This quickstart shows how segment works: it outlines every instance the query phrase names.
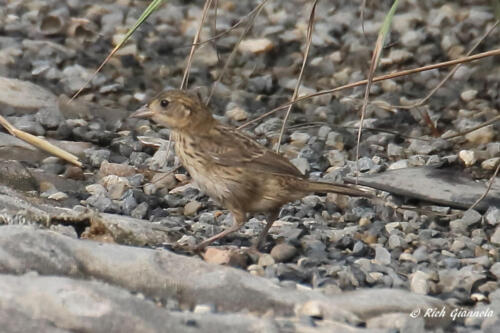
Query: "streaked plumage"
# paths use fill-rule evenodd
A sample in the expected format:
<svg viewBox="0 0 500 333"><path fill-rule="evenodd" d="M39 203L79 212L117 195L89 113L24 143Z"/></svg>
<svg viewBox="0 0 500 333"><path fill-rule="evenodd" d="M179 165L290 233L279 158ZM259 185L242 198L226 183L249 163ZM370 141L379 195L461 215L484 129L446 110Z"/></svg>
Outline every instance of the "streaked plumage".
<svg viewBox="0 0 500 333"><path fill-rule="evenodd" d="M258 245L264 240L267 232L278 215L280 209L285 203L299 199L313 192L331 192L355 196L370 196L364 192L348 186L310 181L290 162L285 158L269 149L232 127L221 124L213 118L209 109L196 97L182 91L174 90L160 93L147 105L136 112L131 116L149 118L161 125L171 128L177 155L197 186L221 205L230 210L234 218L234 225L226 230L200 243L197 248L201 249L216 240L239 229L246 221L247 213L265 212L269 213L267 225L259 237Z"/></svg>

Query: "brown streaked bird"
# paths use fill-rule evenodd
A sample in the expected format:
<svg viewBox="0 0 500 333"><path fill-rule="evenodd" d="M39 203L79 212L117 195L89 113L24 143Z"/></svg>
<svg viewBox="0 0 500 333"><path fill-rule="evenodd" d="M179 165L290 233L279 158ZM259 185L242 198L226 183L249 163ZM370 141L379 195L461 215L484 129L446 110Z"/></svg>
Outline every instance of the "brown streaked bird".
<svg viewBox="0 0 500 333"><path fill-rule="evenodd" d="M191 176L195 184L205 193L232 213L234 222L231 227L205 240L198 245L195 250L200 250L215 241L241 228L247 220L247 213L267 213L267 224L259 236L256 247L261 245L274 221L278 218L280 208L286 203L297 200L314 192L329 192L355 196L371 197L371 195L360 190L346 185L310 181L288 160L232 127L219 123L212 115L208 107L201 102L199 98L183 91L172 90L160 93L148 104L133 113L130 117L148 118L160 125L171 129L177 155L182 164Z"/></svg>

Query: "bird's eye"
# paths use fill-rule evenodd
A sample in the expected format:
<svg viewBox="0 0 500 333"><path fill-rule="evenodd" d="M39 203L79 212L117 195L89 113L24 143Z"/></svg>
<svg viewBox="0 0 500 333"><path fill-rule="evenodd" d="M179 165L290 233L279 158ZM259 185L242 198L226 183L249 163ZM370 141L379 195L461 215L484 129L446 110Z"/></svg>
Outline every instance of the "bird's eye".
<svg viewBox="0 0 500 333"><path fill-rule="evenodd" d="M169 101L165 99L161 100L160 103L161 107L165 108L169 105Z"/></svg>

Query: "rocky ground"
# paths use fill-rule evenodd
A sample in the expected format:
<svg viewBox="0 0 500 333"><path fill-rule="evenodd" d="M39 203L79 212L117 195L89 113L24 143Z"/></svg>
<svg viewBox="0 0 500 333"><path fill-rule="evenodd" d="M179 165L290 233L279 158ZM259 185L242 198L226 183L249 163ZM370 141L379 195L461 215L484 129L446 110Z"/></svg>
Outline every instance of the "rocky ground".
<svg viewBox="0 0 500 333"><path fill-rule="evenodd" d="M424 106L408 110L396 105L408 105L427 94L449 71L447 67L373 85L365 125L360 151L360 181L383 199L378 201L332 195L311 195L284 207L261 256L247 250L265 223L263 215L252 217L243 229L209 248L201 258L181 250L231 225L231 215L189 184L189 177L167 150L169 131L146 121L127 119L127 115L163 89L179 88L189 49L202 15L203 1L170 1L162 6L91 82L77 100L67 103L146 7L144 1L0 1L0 113L17 128L44 138L78 156L83 162L81 169L43 152L4 132L0 132L0 222L0 320L4 332L165 332L328 332L496 331L500 325L500 187L495 183L489 196L474 210L465 211L486 188L485 184L500 160L499 122L450 140L446 138L499 116L500 69L498 56L464 64ZM311 1L271 1L266 4L214 92L211 105L219 120L238 126L289 100L301 67ZM383 53L378 73L387 73L463 57L495 21L489 1L402 1L395 17L388 46ZM309 177L331 182L354 181L356 133L364 86L302 101L294 109L280 151ZM360 17L360 1L322 1L318 5L310 54L300 94L307 94L365 79L373 44L390 2L369 2L364 15L364 37ZM188 87L206 98L246 23L196 51ZM259 4L255 1L218 1L216 32L226 31ZM245 129L264 145L275 146L281 125L281 114L275 114ZM480 44L477 53L500 47L498 28ZM204 41L214 34L211 18L200 36ZM437 127L433 134L423 116L426 111Z"/></svg>

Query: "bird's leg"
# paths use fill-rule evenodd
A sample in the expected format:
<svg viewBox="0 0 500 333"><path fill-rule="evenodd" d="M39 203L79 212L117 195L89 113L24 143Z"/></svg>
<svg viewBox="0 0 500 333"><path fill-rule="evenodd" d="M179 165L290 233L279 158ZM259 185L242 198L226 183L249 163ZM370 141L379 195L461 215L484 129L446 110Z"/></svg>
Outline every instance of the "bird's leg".
<svg viewBox="0 0 500 333"><path fill-rule="evenodd" d="M239 230L243 226L246 221L246 214L241 211L231 211L233 218L233 225L227 229L203 241L197 245L194 249L194 251L198 251L202 250L213 242L230 234Z"/></svg>
<svg viewBox="0 0 500 333"><path fill-rule="evenodd" d="M268 213L266 226L264 228L261 232L256 243L252 246L253 248L258 249L262 246L266 239L269 230L273 224L278 218L279 217L280 209L278 209L280 208L272 210L269 214Z"/></svg>

